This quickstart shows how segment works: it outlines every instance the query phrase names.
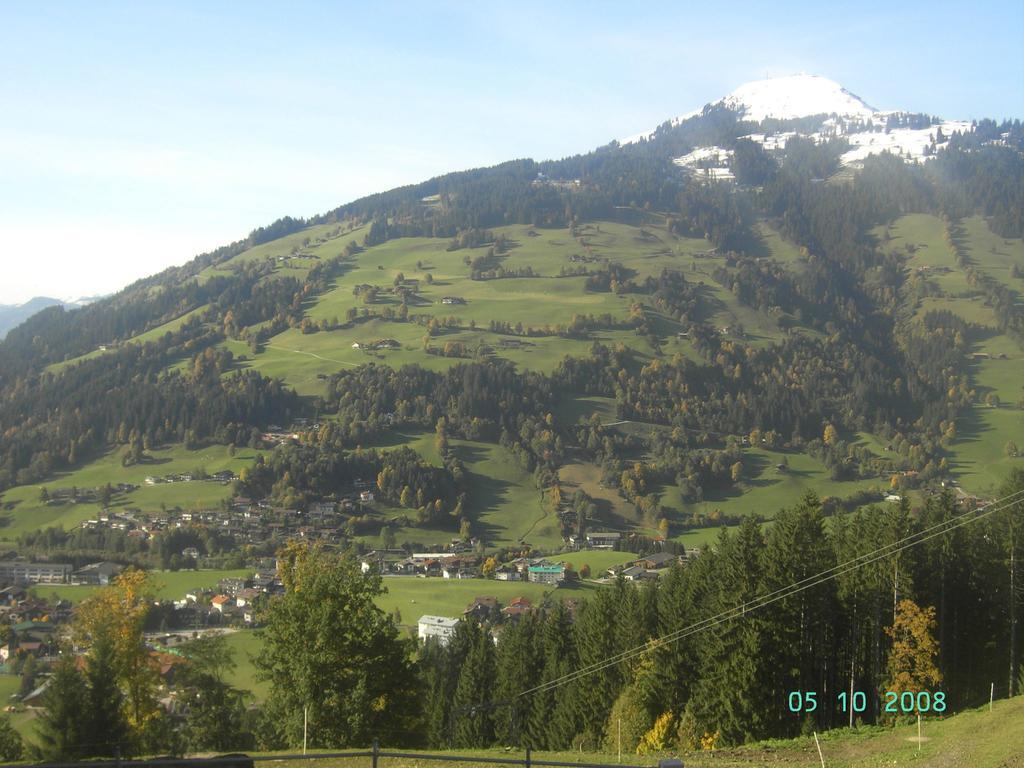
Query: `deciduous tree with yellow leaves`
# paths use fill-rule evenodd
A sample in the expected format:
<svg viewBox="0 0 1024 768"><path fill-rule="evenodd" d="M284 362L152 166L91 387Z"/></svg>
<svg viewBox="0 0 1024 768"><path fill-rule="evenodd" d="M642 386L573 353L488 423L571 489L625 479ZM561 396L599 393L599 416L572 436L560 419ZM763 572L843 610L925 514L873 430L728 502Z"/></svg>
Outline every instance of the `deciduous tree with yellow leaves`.
<svg viewBox="0 0 1024 768"><path fill-rule="evenodd" d="M898 692L932 690L942 682L942 675L936 663L939 653L939 645L933 634L936 627L935 609L931 607L922 608L908 598L899 602L893 625L885 630L894 643L889 657L887 681L889 690Z"/></svg>

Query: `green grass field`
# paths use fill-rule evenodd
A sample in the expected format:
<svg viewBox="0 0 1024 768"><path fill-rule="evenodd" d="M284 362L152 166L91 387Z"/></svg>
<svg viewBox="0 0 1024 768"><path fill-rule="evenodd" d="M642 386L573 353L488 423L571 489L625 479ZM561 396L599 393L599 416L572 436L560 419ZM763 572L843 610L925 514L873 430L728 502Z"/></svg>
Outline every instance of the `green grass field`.
<svg viewBox="0 0 1024 768"><path fill-rule="evenodd" d="M476 515L475 534L483 537L489 547L515 546L524 541L534 548L556 549L562 546L557 519L541 492L535 487L532 476L521 467L509 451L496 444L452 438L448 443L464 463L469 491L469 502ZM375 444L378 448L389 448L405 445L420 453L426 460L437 465L441 463L434 444L434 432L391 432ZM397 531L398 539L430 544L447 544L455 534L454 530L432 530L411 526L400 526ZM410 511L376 504L378 518L397 521ZM362 540L369 546L378 546L379 540L375 537L366 537Z"/></svg>
<svg viewBox="0 0 1024 768"><path fill-rule="evenodd" d="M151 462L127 467L122 467L120 451L113 451L72 471L59 473L44 484L12 487L0 497L3 512L0 518L0 541L13 542L19 534L51 526L59 526L69 529L101 512L101 505L88 503L55 505L41 502L41 490L44 486L50 491L59 488L93 489L106 484L131 483L141 486L133 492L115 495L110 508L138 507L146 511L158 511L162 505L171 508L179 506L186 509L212 507L231 494L231 486L209 481L151 485L144 484L146 476L188 472L203 466L210 474L227 468L237 472L255 460L256 451L240 448L232 458L226 446L211 446L191 451L177 445L150 451Z"/></svg>
<svg viewBox="0 0 1024 768"><path fill-rule="evenodd" d="M1015 441L1019 447L1024 446L1024 410L1003 406L996 408L983 405L974 405L968 414L957 421L958 436L948 453L951 470L966 490L983 495L992 495L1013 467L1024 467L1024 455L1013 458L1007 456L1004 447L1008 441Z"/></svg>
<svg viewBox="0 0 1024 768"><path fill-rule="evenodd" d="M547 598L561 600L586 597L599 587L586 583L573 586L563 586L556 589L545 585L525 582L510 582L480 579L448 580L437 578L425 578L397 576L384 578L383 582L388 592L377 599L377 604L388 613L399 610L402 625L415 628L421 615L433 615L460 617L477 596L492 596L497 598L502 605L507 605L512 598L520 596L528 598L536 605L541 603ZM575 552L551 559L563 559L577 565L578 558L574 559Z"/></svg>
<svg viewBox="0 0 1024 768"><path fill-rule="evenodd" d="M1017 293L1019 300L1024 290L1024 280L1010 276L1012 265L1024 266L1024 241L1020 238L1004 238L995 234L981 216L973 216L963 220L962 225L966 239L966 246L969 255L975 264L983 265L985 273L1008 286Z"/></svg>
<svg viewBox="0 0 1024 768"><path fill-rule="evenodd" d="M249 691L256 701L264 701L270 689L268 682L257 679L256 667L253 661L253 657L258 654L262 643L253 630L239 630L226 636L226 641L228 646L234 654L235 669L226 676L226 682L239 689Z"/></svg>
<svg viewBox="0 0 1024 768"><path fill-rule="evenodd" d="M153 597L158 600L179 600L184 598L185 594L193 589L209 588L215 587L221 579L244 577L251 574L251 569L215 569L191 571L149 571L149 580L153 593ZM98 592L102 587L86 585L40 585L32 589L34 594L47 599L53 595L76 604Z"/></svg>
<svg viewBox="0 0 1024 768"><path fill-rule="evenodd" d="M957 265L954 255L944 239L944 226L939 218L930 214L909 214L899 218L887 228L891 238L887 242L884 238L886 227L878 227L873 231L883 250L904 254L906 267L913 272L919 268L948 269L948 273L930 272L927 279L936 285L948 296L970 295L978 292L967 284L965 272Z"/></svg>

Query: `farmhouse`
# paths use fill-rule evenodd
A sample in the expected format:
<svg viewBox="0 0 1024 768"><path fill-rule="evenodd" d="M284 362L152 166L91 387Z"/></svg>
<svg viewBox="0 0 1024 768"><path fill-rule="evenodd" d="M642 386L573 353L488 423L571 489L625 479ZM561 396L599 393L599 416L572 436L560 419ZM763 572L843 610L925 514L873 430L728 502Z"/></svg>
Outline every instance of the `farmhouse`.
<svg viewBox="0 0 1024 768"><path fill-rule="evenodd" d="M668 553L657 553L639 559L633 562L632 565L651 570L668 567L678 562L678 556Z"/></svg>
<svg viewBox="0 0 1024 768"><path fill-rule="evenodd" d="M461 297L455 296L444 296L442 299L442 304L447 305L463 305L467 303L465 299Z"/></svg>

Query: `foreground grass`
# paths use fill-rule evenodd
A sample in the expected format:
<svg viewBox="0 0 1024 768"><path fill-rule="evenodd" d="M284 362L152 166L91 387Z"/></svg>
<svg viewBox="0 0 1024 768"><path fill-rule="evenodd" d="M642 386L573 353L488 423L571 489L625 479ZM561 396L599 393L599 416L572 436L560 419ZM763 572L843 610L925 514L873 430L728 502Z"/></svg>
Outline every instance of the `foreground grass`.
<svg viewBox="0 0 1024 768"><path fill-rule="evenodd" d="M917 724L894 727L869 727L851 730L839 729L819 735L822 753L820 759L813 738L782 740L711 752L667 753L642 756L623 753L621 762L613 752L569 751L536 751L530 756L535 760L615 765L620 763L655 767L661 757L679 756L687 768L749 768L753 766L777 766L817 768L823 759L827 768L879 768L883 766L919 766L931 768L1009 768L1024 764L1024 697L997 702L993 712L982 709L968 711L946 719L925 721L922 728L923 741L919 748L916 742ZM526 754L520 749L460 750L430 752L439 759L424 760L411 757L380 758L380 768L456 768L480 763L445 760L446 755L476 758L506 758L523 760ZM371 758L328 759L295 761L296 768L370 768Z"/></svg>

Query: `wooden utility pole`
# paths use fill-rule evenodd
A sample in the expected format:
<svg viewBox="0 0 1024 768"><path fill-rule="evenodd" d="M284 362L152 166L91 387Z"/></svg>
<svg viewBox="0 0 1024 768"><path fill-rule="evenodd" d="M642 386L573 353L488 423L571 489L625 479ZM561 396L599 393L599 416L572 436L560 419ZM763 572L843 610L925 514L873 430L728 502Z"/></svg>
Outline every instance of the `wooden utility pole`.
<svg viewBox="0 0 1024 768"><path fill-rule="evenodd" d="M1016 545L1015 536L1011 532L1010 541L1010 559L1009 564L1010 588L1009 592L1010 606L1010 636L1009 640L1010 650L1009 679L1008 696L1012 698L1015 694L1016 672L1017 661L1016 652L1017 619L1017 600L1015 580L1015 553Z"/></svg>
<svg viewBox="0 0 1024 768"><path fill-rule="evenodd" d="M815 742L819 756L820 761L822 768L825 768L825 763L819 741L817 735L816 731L814 731L814 736Z"/></svg>

